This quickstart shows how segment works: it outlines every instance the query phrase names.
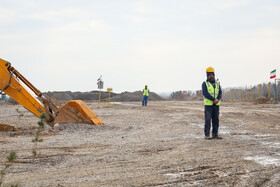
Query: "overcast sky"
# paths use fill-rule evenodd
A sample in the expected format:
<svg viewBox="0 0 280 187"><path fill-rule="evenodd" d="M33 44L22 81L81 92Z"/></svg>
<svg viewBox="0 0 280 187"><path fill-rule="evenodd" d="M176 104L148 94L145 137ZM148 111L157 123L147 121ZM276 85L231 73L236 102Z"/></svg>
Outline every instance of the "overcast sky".
<svg viewBox="0 0 280 187"><path fill-rule="evenodd" d="M270 81L269 77L270 71L277 69L277 78L280 73L280 0L274 0L114 0L0 0L0 58L8 61L32 83L41 91L86 91L97 90L97 80L102 74L104 82L104 89L111 87L115 92L143 90L144 85L148 83L150 90L155 92L185 90L194 90L201 89L201 84L206 78L206 68L210 66L214 67L216 76L220 81L223 88L227 87L251 85Z"/></svg>

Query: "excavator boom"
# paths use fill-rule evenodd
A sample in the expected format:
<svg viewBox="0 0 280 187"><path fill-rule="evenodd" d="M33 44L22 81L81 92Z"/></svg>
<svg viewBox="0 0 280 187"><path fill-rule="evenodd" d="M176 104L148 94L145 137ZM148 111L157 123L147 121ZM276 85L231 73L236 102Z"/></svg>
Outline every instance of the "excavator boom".
<svg viewBox="0 0 280 187"><path fill-rule="evenodd" d="M11 68L11 64L8 62L1 59L0 60L0 92L4 92L16 101L38 117L40 116L42 112L45 112L43 104L35 97L32 94L26 87L23 83L18 80L17 81L17 76L11 71L9 70L11 69L16 70L13 68Z"/></svg>
<svg viewBox="0 0 280 187"><path fill-rule="evenodd" d="M39 117L43 112L47 114L46 124L47 123L52 126L57 123L82 123L99 125L104 124L95 114L83 101L79 100L74 100L70 101L64 105L60 108L58 108L52 103L51 99L43 97L41 92L36 88L22 75L8 62L0 58L0 93L4 92L24 107L35 115ZM42 99L42 102L33 95L35 94Z"/></svg>

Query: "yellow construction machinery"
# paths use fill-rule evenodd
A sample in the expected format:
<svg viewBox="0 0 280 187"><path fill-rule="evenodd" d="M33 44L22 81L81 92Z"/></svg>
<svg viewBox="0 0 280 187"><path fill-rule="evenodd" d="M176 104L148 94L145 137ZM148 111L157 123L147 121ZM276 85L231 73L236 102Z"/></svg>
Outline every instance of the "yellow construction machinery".
<svg viewBox="0 0 280 187"><path fill-rule="evenodd" d="M8 62L0 58L0 95L3 91L5 93L24 107L35 115L39 117L43 112L46 113L47 117L44 121L51 126L57 123L62 124L69 123L73 123L77 124L82 123L95 125L99 125L104 124L95 114L83 101L79 100L72 100L68 102L60 108L54 105L50 98L44 97L41 92L37 89L25 78ZM2 129L7 129L7 126L3 124ZM0 125L0 129L1 131L1 123ZM35 92L36 96L33 94Z"/></svg>

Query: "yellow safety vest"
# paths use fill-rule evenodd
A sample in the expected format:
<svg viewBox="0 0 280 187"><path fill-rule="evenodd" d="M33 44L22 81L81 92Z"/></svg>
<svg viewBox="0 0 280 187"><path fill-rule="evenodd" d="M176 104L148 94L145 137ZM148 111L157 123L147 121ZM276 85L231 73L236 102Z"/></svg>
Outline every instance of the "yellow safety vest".
<svg viewBox="0 0 280 187"><path fill-rule="evenodd" d="M143 96L149 96L149 89L143 89Z"/></svg>
<svg viewBox="0 0 280 187"><path fill-rule="evenodd" d="M208 93L215 98L217 98L219 93L220 88L219 83L215 82L215 89L213 86L210 82L206 81L205 81ZM204 98L204 105L208 106L212 106L213 105L213 101L206 98ZM220 105L220 100L219 102L215 105Z"/></svg>

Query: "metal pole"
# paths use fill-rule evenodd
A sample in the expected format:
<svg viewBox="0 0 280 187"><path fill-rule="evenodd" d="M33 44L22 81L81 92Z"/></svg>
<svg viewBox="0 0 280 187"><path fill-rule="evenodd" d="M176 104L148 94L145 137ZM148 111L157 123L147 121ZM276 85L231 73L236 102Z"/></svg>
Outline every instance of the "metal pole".
<svg viewBox="0 0 280 187"><path fill-rule="evenodd" d="M259 84L259 100L261 97L261 84Z"/></svg>
<svg viewBox="0 0 280 187"><path fill-rule="evenodd" d="M110 104L110 90L109 92L109 106Z"/></svg>
<svg viewBox="0 0 280 187"><path fill-rule="evenodd" d="M268 83L268 97L270 100L270 83Z"/></svg>
<svg viewBox="0 0 280 187"><path fill-rule="evenodd" d="M247 101L247 84L246 86L246 103Z"/></svg>
<svg viewBox="0 0 280 187"><path fill-rule="evenodd" d="M101 102L101 89L100 87L99 96L99 105Z"/></svg>
<svg viewBox="0 0 280 187"><path fill-rule="evenodd" d="M253 100L253 87L251 87L251 103Z"/></svg>
<svg viewBox="0 0 280 187"><path fill-rule="evenodd" d="M227 89L225 89L225 94L226 92L225 97L225 101L227 101Z"/></svg>
<svg viewBox="0 0 280 187"><path fill-rule="evenodd" d="M233 101L234 103L235 99L235 88L234 88Z"/></svg>
<svg viewBox="0 0 280 187"><path fill-rule="evenodd" d="M241 103L241 87L239 90L240 101Z"/></svg>
<svg viewBox="0 0 280 187"><path fill-rule="evenodd" d="M232 100L231 88L230 89L230 103Z"/></svg>
<svg viewBox="0 0 280 187"><path fill-rule="evenodd" d="M275 79L275 86L274 84L275 92L275 103L278 104L277 96L277 92L276 81L276 77Z"/></svg>
<svg viewBox="0 0 280 187"><path fill-rule="evenodd" d="M275 100L275 90L274 92L274 102Z"/></svg>

